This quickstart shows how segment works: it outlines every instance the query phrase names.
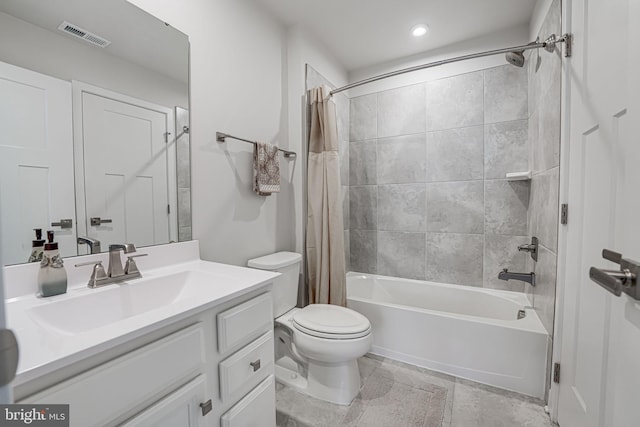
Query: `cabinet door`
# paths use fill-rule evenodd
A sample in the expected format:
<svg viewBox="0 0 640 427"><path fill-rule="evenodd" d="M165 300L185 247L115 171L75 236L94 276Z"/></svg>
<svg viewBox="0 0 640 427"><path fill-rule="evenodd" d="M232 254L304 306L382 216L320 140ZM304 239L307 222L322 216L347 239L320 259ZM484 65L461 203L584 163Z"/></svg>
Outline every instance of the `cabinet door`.
<svg viewBox="0 0 640 427"><path fill-rule="evenodd" d="M260 384L221 417L221 427L275 427L276 423L275 416L275 384L274 377L272 374Z"/></svg>
<svg viewBox="0 0 640 427"><path fill-rule="evenodd" d="M172 393L122 425L128 427L200 427L205 425L200 404L206 401L206 392L204 376L200 375L183 387Z"/></svg>

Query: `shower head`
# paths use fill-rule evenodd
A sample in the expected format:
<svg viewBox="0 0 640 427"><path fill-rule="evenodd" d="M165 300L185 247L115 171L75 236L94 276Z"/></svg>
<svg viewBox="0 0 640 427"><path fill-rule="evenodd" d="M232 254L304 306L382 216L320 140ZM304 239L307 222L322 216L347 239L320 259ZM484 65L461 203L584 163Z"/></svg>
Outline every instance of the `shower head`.
<svg viewBox="0 0 640 427"><path fill-rule="evenodd" d="M520 51L516 51L506 52L505 57L506 61L515 66L519 67L523 67L525 60L524 55L522 50Z"/></svg>

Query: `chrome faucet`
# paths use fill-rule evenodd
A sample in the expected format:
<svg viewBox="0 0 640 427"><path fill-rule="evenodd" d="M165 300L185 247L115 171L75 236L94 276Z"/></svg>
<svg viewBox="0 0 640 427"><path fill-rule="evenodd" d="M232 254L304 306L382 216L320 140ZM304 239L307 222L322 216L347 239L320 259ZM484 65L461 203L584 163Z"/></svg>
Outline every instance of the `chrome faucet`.
<svg viewBox="0 0 640 427"><path fill-rule="evenodd" d="M121 261L120 253L121 249L124 253L131 253L136 252L135 244L110 244L109 247L109 260L108 271L107 273L110 278L115 278L126 275Z"/></svg>
<svg viewBox="0 0 640 427"><path fill-rule="evenodd" d="M145 256L148 254L129 255L124 268L121 261L120 252L122 250L125 254L137 252L134 244L113 244L109 246L109 263L107 273L105 271L101 261L92 261L74 265L77 267L87 265L94 265L91 276L88 283L88 287L93 288L130 279L138 278L142 276L136 265L134 258Z"/></svg>
<svg viewBox="0 0 640 427"><path fill-rule="evenodd" d="M498 274L498 279L507 281L512 279L522 281L530 284L535 287L535 272L527 273L521 273L509 272L506 267L503 271Z"/></svg>
<svg viewBox="0 0 640 427"><path fill-rule="evenodd" d="M90 254L96 254L101 252L101 244L99 240L88 237L77 237L77 244L86 244L89 246Z"/></svg>

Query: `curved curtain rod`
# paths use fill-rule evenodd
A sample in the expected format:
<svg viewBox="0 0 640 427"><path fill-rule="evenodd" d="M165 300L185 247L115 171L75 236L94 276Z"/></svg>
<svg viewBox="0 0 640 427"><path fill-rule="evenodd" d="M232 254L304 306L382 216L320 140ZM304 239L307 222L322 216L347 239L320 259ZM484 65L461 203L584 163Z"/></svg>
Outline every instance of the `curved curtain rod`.
<svg viewBox="0 0 640 427"><path fill-rule="evenodd" d="M465 55L402 69L361 80L335 89L330 92L331 95L356 87L391 77L411 72L465 60L506 53L514 51L521 51L533 49L544 48L551 52L555 47L556 43L567 42L567 48L564 56L570 56L570 34L565 34L557 39L554 33L543 42L534 42L524 45L487 51L483 52Z"/></svg>

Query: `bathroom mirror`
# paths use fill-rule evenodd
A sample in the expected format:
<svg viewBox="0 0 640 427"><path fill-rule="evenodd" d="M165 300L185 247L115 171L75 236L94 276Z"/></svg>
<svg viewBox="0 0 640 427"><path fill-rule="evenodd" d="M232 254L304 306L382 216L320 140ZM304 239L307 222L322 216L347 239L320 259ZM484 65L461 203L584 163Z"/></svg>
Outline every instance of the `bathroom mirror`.
<svg viewBox="0 0 640 427"><path fill-rule="evenodd" d="M113 243L133 243L139 247L191 239L188 70L189 45L187 36L124 0L3 0L0 4L0 129L0 230L3 258L6 265L29 261L35 236L33 229L54 230L62 256L80 255L99 250L104 251Z"/></svg>

